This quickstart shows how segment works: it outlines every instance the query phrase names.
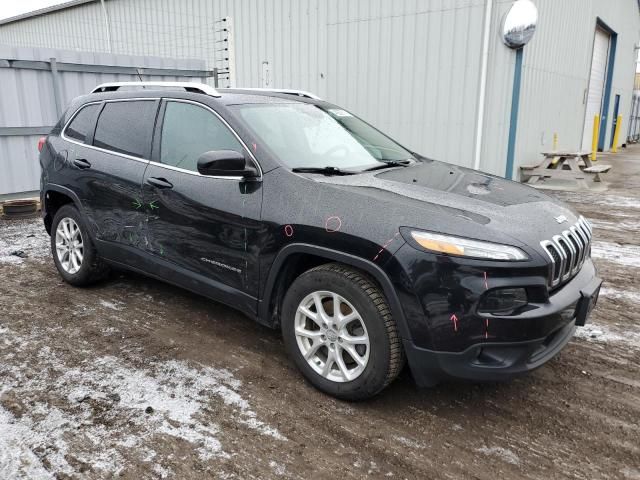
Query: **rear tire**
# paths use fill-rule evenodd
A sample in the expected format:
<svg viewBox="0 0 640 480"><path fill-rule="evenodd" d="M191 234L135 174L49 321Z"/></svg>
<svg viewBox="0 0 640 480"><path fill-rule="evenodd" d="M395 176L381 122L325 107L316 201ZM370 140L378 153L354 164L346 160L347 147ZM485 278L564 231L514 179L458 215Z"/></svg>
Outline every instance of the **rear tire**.
<svg viewBox="0 0 640 480"><path fill-rule="evenodd" d="M51 248L54 261L59 273L66 282L75 286L83 286L90 285L105 278L108 274L109 268L98 255L90 237L84 221L77 209L72 205L64 205L56 213L53 220L51 230Z"/></svg>
<svg viewBox="0 0 640 480"><path fill-rule="evenodd" d="M289 355L307 380L321 391L344 400L360 400L370 398L378 393L394 380L403 368L405 360L400 337L384 294L372 279L362 272L338 263L331 263L314 268L300 275L293 283L285 295L282 308L281 325L285 345ZM337 303L338 311L333 310Z"/></svg>

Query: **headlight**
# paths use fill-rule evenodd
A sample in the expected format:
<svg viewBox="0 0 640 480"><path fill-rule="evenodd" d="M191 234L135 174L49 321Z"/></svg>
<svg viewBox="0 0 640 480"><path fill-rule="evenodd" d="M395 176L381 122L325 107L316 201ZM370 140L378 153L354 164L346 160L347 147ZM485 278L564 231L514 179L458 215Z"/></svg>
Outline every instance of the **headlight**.
<svg viewBox="0 0 640 480"><path fill-rule="evenodd" d="M516 247L510 246L452 236L419 231L411 231L411 236L421 247L434 252L466 257L498 260L519 261L528 259L527 253Z"/></svg>

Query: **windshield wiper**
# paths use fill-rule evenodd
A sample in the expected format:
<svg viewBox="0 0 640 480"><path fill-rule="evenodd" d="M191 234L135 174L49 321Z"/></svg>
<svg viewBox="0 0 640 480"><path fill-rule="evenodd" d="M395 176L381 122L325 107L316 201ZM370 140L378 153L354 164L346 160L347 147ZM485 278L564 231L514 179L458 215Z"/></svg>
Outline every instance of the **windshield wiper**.
<svg viewBox="0 0 640 480"><path fill-rule="evenodd" d="M388 168L401 166L405 167L409 165L411 162L411 160L401 160L399 161L384 161L384 164L374 166L363 170L364 171L371 171Z"/></svg>
<svg viewBox="0 0 640 480"><path fill-rule="evenodd" d="M318 173L323 174L327 176L338 175L351 175L355 173L355 172L341 170L340 168L329 166L323 167L302 167L292 168L292 171L298 173Z"/></svg>

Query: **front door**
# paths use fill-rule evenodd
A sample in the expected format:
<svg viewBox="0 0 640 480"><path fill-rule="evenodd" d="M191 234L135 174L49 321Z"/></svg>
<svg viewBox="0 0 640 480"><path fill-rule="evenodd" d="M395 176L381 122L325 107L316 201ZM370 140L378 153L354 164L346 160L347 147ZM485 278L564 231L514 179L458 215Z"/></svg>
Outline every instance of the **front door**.
<svg viewBox="0 0 640 480"><path fill-rule="evenodd" d="M180 274L189 276L197 283L208 283L215 291L211 296L222 293L221 300L226 301L241 292L248 298L257 296L258 262L255 236L258 232L262 195L261 182L245 182L238 178L225 178L200 175L197 170L197 159L205 152L215 150L233 150L248 155L239 139L212 109L196 102L180 100L164 100L161 107L152 160L145 174L143 185L143 200L147 213L148 252L161 261L171 262Z"/></svg>

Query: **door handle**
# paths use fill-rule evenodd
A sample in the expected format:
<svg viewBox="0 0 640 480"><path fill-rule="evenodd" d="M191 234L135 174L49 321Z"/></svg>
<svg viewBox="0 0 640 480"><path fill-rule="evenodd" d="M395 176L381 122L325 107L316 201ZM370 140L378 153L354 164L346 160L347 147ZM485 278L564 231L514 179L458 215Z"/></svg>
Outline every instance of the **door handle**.
<svg viewBox="0 0 640 480"><path fill-rule="evenodd" d="M173 188L173 184L165 179L163 178L151 177L146 180L146 183L160 189L169 189Z"/></svg>
<svg viewBox="0 0 640 480"><path fill-rule="evenodd" d="M82 169L86 169L91 167L91 163L85 159L81 158L75 158L73 162L78 168Z"/></svg>

